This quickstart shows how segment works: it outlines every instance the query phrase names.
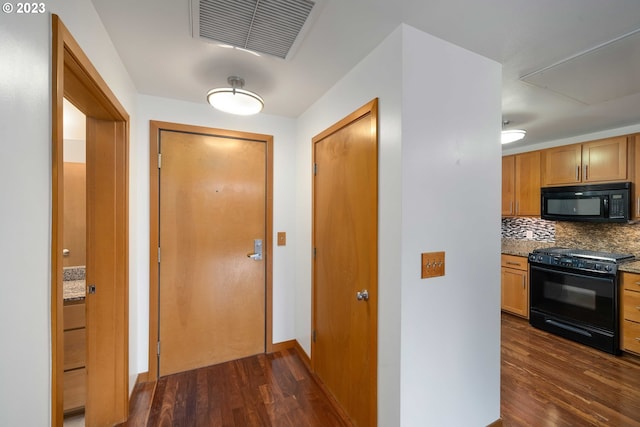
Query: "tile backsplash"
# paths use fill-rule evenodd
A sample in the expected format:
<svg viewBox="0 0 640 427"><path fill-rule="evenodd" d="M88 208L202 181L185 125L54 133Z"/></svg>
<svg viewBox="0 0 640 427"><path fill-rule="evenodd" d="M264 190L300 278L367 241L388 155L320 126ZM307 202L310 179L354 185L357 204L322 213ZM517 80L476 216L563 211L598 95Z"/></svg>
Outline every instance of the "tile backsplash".
<svg viewBox="0 0 640 427"><path fill-rule="evenodd" d="M502 238L521 240L529 240L541 242L554 242L556 235L555 222L543 220L538 218L517 217L515 218L502 218Z"/></svg>
<svg viewBox="0 0 640 427"><path fill-rule="evenodd" d="M596 223L567 222L561 221L556 222L543 220L536 218L521 218L502 218L502 239L548 243L540 246L548 246L550 242L555 246L616 253L631 253L640 259L640 224Z"/></svg>
<svg viewBox="0 0 640 427"><path fill-rule="evenodd" d="M616 253L630 253L640 257L640 224L622 224L608 223L604 224L590 223L564 222L556 222L556 242L558 246Z"/></svg>

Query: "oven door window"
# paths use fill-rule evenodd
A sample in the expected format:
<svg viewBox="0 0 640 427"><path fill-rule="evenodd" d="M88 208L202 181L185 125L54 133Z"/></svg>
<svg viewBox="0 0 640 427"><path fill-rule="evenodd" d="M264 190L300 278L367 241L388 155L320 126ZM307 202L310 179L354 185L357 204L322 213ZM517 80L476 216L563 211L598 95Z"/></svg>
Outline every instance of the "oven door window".
<svg viewBox="0 0 640 427"><path fill-rule="evenodd" d="M616 295L615 288L615 278L572 273L565 271L552 270L531 265L531 308L535 310L560 317L570 321L577 321L608 330L612 330L615 320Z"/></svg>

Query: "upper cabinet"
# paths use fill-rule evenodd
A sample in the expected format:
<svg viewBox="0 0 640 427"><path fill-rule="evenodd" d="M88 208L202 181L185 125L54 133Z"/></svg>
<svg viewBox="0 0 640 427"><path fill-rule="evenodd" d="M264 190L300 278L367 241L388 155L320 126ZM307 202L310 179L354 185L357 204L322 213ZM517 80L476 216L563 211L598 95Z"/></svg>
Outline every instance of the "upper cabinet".
<svg viewBox="0 0 640 427"><path fill-rule="evenodd" d="M566 185L615 181L623 181L629 179L629 171L628 140L627 136L622 136L572 145L557 147L544 150L542 158L542 186Z"/></svg>
<svg viewBox="0 0 640 427"><path fill-rule="evenodd" d="M540 185L541 155L540 151L536 151L502 157L502 216L540 216Z"/></svg>

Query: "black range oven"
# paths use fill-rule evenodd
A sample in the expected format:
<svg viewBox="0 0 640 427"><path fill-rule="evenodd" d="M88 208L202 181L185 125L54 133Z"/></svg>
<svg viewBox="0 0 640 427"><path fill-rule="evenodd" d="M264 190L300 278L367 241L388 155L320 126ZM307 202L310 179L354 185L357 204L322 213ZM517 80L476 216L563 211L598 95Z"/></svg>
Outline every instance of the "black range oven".
<svg viewBox="0 0 640 427"><path fill-rule="evenodd" d="M633 260L635 256L628 254L616 254L561 248L536 249L529 255L530 277L530 324L535 327L613 354L619 354L619 324L618 265L623 262Z"/></svg>

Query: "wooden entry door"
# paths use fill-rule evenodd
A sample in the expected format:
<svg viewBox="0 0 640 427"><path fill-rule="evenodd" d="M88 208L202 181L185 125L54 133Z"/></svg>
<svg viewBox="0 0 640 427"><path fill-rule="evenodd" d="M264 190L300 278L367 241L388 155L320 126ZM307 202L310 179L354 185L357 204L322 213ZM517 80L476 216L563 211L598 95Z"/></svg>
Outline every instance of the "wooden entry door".
<svg viewBox="0 0 640 427"><path fill-rule="evenodd" d="M158 372L162 376L265 352L266 306L266 260L268 256L267 225L267 145L264 140L230 136L166 130L160 130L159 145L161 160L159 171L159 287L159 343ZM262 257L250 257L256 253L256 240L262 241Z"/></svg>
<svg viewBox="0 0 640 427"><path fill-rule="evenodd" d="M315 255L313 265L313 318L312 367L358 427L376 426L377 415L377 209L377 100L374 100L313 139L314 165L313 208L313 240Z"/></svg>

